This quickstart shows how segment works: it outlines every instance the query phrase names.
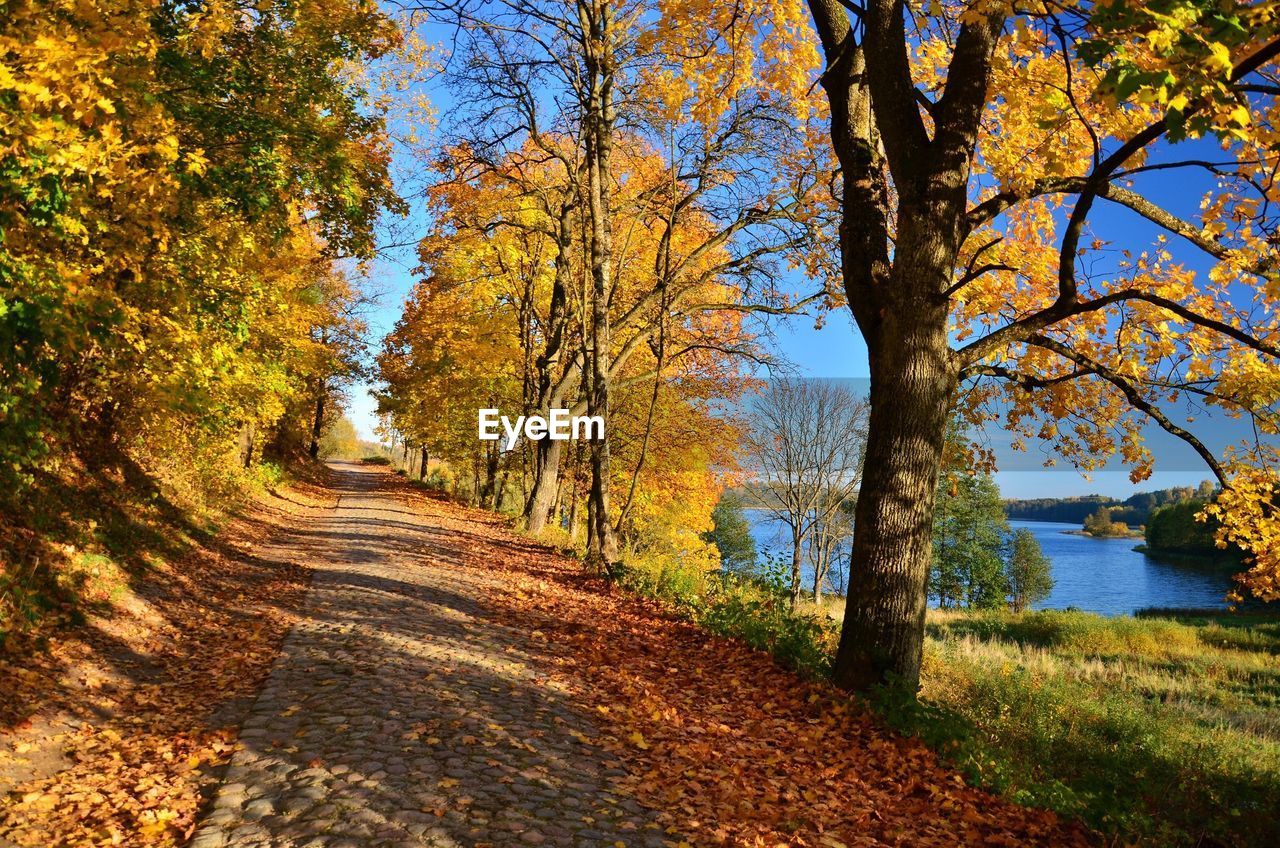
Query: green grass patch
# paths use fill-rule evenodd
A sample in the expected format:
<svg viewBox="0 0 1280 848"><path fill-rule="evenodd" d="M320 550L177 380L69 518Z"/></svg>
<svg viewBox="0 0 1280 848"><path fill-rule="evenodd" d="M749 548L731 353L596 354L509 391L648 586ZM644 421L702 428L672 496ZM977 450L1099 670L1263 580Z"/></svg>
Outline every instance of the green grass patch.
<svg viewBox="0 0 1280 848"><path fill-rule="evenodd" d="M930 741L976 781L1020 802L1054 809L1107 833L1153 845L1230 844L1244 846L1280 845L1280 668L1274 655L1280 647L1280 623L1273 617L1196 616L1189 618L1105 618L1083 612L930 613L920 703L910 704L886 694L879 705L895 724Z"/></svg>

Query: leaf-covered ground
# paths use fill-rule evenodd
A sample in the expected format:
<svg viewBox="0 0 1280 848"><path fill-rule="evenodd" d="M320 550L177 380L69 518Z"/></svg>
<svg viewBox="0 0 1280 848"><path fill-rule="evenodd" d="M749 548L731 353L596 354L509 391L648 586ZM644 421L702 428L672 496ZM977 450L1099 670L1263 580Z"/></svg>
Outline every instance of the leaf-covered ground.
<svg viewBox="0 0 1280 848"><path fill-rule="evenodd" d="M18 781L0 802L0 836L20 845L181 844L191 835L234 749L241 759L301 766L263 771L264 783L281 774L316 776L322 794L376 807L383 828L407 845L438 831L469 847L491 842L471 836L486 830L511 840L580 845L583 832L614 828L607 845L824 846L1087 845L1092 837L1048 813L1018 807L968 787L920 743L902 738L825 685L803 681L759 653L709 634L582 571L581 564L509 532L495 516L424 495L389 473L364 470L380 477L374 501L344 501L337 527L321 490L277 501L162 573L111 619L95 621L58 642L45 657L7 657L3 662L4 751L0 778ZM308 754L310 723L325 721L336 680L308 680L306 651L281 655L293 672L272 678L278 691L249 710L291 621L307 622L334 645L329 664L351 664L352 680L405 681L408 707L342 718L349 732L318 734L323 756ZM215 805L200 836L223 832L217 816L254 815L254 828L277 828L281 846L311 826L310 818L291 816L266 785L249 788L249 802ZM579 830L522 831L502 814L519 812L520 797L492 812L484 807L526 781ZM360 729L403 722L435 704L443 716L397 735ZM450 775L429 785L405 779L402 764ZM309 562L325 576L301 619ZM558 798L546 764L588 798ZM352 638L374 641L386 625L385 650L344 651ZM479 756L485 773L453 775L449 767ZM520 752L524 771L504 772L504 745ZM387 751L378 764L357 759L368 745ZM399 643L429 646L420 658L394 649ZM595 807L618 804L608 828ZM362 813L334 809L344 824L358 823ZM277 743L271 734L286 724L299 727ZM235 729L247 714L256 718L239 740ZM309 706L275 707L310 693ZM599 774L600 788L574 773ZM233 794L229 776L218 798ZM343 714L358 703L340 698Z"/></svg>
<svg viewBox="0 0 1280 848"><path fill-rule="evenodd" d="M490 515L426 499L405 489L404 497L418 508L477 525L470 537L468 567L505 573L510 591L488 598L500 620L531 629L565 685L595 711L601 742L616 750L632 775L627 782L638 801L657 809L668 828L696 845L773 846L825 846L1088 845L1095 841L1088 833L1048 812L1020 807L968 786L921 743L898 735L827 685L804 681L759 652L711 635L584 572L581 564L508 532Z"/></svg>
<svg viewBox="0 0 1280 848"><path fill-rule="evenodd" d="M211 541L170 562L155 559L151 570L119 589L84 626L55 634L44 651L32 643L0 656L0 841L25 846L181 844L193 831L203 797L233 749L238 721L268 672L295 608L304 596L309 569L292 533L307 517L333 502L329 491L315 486L297 486L254 506Z"/></svg>

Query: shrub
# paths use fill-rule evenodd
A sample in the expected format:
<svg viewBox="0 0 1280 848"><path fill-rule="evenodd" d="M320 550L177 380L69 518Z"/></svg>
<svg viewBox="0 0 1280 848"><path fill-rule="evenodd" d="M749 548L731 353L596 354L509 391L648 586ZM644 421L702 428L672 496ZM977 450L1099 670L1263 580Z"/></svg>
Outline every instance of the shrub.
<svg viewBox="0 0 1280 848"><path fill-rule="evenodd" d="M759 557L756 544L739 497L730 493L725 493L712 511L713 529L703 534L704 540L714 544L719 552L722 563L727 570L749 572L757 567Z"/></svg>
<svg viewBox="0 0 1280 848"><path fill-rule="evenodd" d="M285 470L280 464L272 462L263 462L253 467L253 475L256 482L267 488L276 488L283 484L286 478Z"/></svg>
<svg viewBox="0 0 1280 848"><path fill-rule="evenodd" d="M642 554L631 553L619 567L618 581L629 589L645 596L669 601L685 611L695 611L703 607L703 600L707 593L709 574L705 568L692 563L677 555L650 551Z"/></svg>
<svg viewBox="0 0 1280 848"><path fill-rule="evenodd" d="M363 464L379 466L390 466L392 463L391 459L382 455L367 455L360 460Z"/></svg>
<svg viewBox="0 0 1280 848"><path fill-rule="evenodd" d="M809 677L818 678L829 675L835 634L831 621L827 618L791 610L787 596L750 582L725 577L720 580L718 590L699 620L701 624L714 633L741 640L755 649L767 651L784 664Z"/></svg>

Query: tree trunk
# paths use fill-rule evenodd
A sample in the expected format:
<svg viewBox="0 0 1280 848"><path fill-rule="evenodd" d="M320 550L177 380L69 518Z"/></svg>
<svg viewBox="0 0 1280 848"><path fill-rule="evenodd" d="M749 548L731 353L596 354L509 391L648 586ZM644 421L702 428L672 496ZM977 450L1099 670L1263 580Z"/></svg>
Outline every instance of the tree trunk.
<svg viewBox="0 0 1280 848"><path fill-rule="evenodd" d="M244 426L243 433L243 467L247 469L252 467L255 447L255 427L253 423L249 422Z"/></svg>
<svg viewBox="0 0 1280 848"><path fill-rule="evenodd" d="M498 478L495 489L493 508L496 511L501 511L505 496L510 469L509 464L502 467L502 473Z"/></svg>
<svg viewBox="0 0 1280 848"><path fill-rule="evenodd" d="M483 487L480 494L480 507L485 508L492 507L495 490L499 456L497 450L491 447L486 452Z"/></svg>
<svg viewBox="0 0 1280 848"><path fill-rule="evenodd" d="M595 520L596 503L592 496L589 488L585 499L586 509L586 539L587 561L590 562L593 551L598 550L598 543L596 540L596 534L598 530L598 526Z"/></svg>
<svg viewBox="0 0 1280 848"><path fill-rule="evenodd" d="M317 459L320 447L319 443L322 431L325 411L326 390L322 383L317 394L314 417L311 432L311 439L309 449L309 454L312 459Z"/></svg>
<svg viewBox="0 0 1280 848"><path fill-rule="evenodd" d="M536 442L535 481L525 508L526 529L532 533L537 533L545 527L549 520L558 495L559 474L563 445L562 441L545 438Z"/></svg>
<svg viewBox="0 0 1280 848"><path fill-rule="evenodd" d="M579 474L582 462L582 447L580 442L574 444L574 454L571 474L569 475L568 484L570 502L568 514L568 528L571 542L576 542L579 532L578 515L580 499L578 495L579 489Z"/></svg>
<svg viewBox="0 0 1280 848"><path fill-rule="evenodd" d="M814 602L821 611L821 588L826 576L828 559L825 545L820 548L818 557L814 559L815 569L813 587L813 594Z"/></svg>
<svg viewBox="0 0 1280 848"><path fill-rule="evenodd" d="M803 540L797 530L793 528L793 543L790 582L790 606L793 611L798 607L801 594L801 581Z"/></svg>
<svg viewBox="0 0 1280 848"><path fill-rule="evenodd" d="M559 375L568 313L567 291L572 271L570 249L572 245L573 201L562 205L557 228L555 267L547 323L547 338L543 352L536 362L538 373L538 408L545 414L560 402L564 387L560 384L568 379L567 375ZM527 530L536 534L546 525L558 496L559 473L562 454L562 442L548 438L536 442L534 483L525 506L524 516Z"/></svg>
<svg viewBox="0 0 1280 848"><path fill-rule="evenodd" d="M418 477L419 481L425 480L425 475L428 463L428 452L426 447L424 444L421 448L420 464Z"/></svg>
<svg viewBox="0 0 1280 848"><path fill-rule="evenodd" d="M885 325L887 343L872 352L871 411L862 486L857 503L847 609L834 668L834 679L841 687L864 691L882 682L896 682L913 693L918 687L932 545L932 517L947 422L956 382L946 343L945 314L908 316L908 326Z"/></svg>
<svg viewBox="0 0 1280 848"><path fill-rule="evenodd" d="M941 108L934 112L932 138L915 104L903 3L872 4L853 22L844 3L810 0L809 5L828 65L820 80L830 102L832 142L841 167L843 197L840 236L843 280L849 307L867 344L871 368L871 412L861 492L856 507L848 606L834 668L835 682L846 688L865 690L892 679L913 692L918 685L931 551L932 518L946 426L958 377L946 331L956 261L967 232L966 212L971 166L987 97L992 58L1005 21L1003 10L993 10L985 20L965 23L950 63ZM890 220L897 228L890 242Z"/></svg>
<svg viewBox="0 0 1280 848"><path fill-rule="evenodd" d="M613 91L613 4L608 0L592 0L578 7L586 22L585 62L589 83L585 161L588 174L588 207L590 223L590 256L592 291L591 316L591 361L592 381L588 414L602 417L605 423L605 434L592 442L589 522L592 526L587 561L609 574L618 558L617 543L610 517L609 493L611 478L611 463L609 433L610 399L610 336L609 305L613 284L613 266L609 184L614 118Z"/></svg>

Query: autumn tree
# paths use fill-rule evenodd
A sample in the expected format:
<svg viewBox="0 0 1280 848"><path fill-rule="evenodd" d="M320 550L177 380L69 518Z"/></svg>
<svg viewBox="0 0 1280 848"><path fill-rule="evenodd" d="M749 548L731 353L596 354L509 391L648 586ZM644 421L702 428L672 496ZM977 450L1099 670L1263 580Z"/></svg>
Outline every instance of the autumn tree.
<svg viewBox="0 0 1280 848"><path fill-rule="evenodd" d="M504 295L512 279L498 271L499 257L514 249L510 243L482 237L472 230L458 235L427 236L419 251L429 275L415 285L393 330L386 337L376 363L385 389L379 396L379 410L403 437L406 453L410 444L471 473L471 496L486 507L496 500L501 452L499 443L477 441L477 409L519 406L519 384L516 370L519 362L518 307Z"/></svg>
<svg viewBox="0 0 1280 848"><path fill-rule="evenodd" d="M607 415L619 370L613 359L642 344L656 346L655 381L677 347L666 343L666 323L715 309L790 309L769 286L775 257L799 265L813 260L811 232L821 225L809 197L826 190L825 170L810 153L813 95L782 49L761 52L760 46L801 45L813 60L812 48L787 36L800 7L789 3L780 17L765 3L744 18L719 13L693 27L680 8L660 3L585 0L569 6L522 0L505 4L423 3L418 8L455 29L458 60L447 72L465 105L456 116L470 155L483 171L513 153L557 164L558 188L548 194L528 187L529 197L544 205L547 220L537 225L557 243L563 271L568 269L569 233L580 239L586 287L558 286L538 328L536 408L545 408L576 383L587 412ZM607 425L605 439L591 445L590 557L608 567L616 556L615 537L625 523L633 485L617 504L611 500L612 446ZM555 498L560 445L539 444L524 521L534 531L544 525ZM738 283L736 296L696 300L712 281ZM582 327L576 351L565 346L565 322L575 309ZM631 251L638 224L659 242L652 251ZM703 344L741 352L746 348L724 336L707 336ZM637 168L637 150L666 160L660 168ZM622 174L641 177L636 187L619 179ZM635 482L644 464L642 459L627 477ZM525 179L500 166L518 184Z"/></svg>
<svg viewBox="0 0 1280 848"><path fill-rule="evenodd" d="M276 2L203 4L125 0L81 3L6 3L0 105L4 152L0 179L0 446L6 478L28 485L35 470L55 466L70 448L99 459L103 445L129 450L184 471L222 462L241 433L270 432L293 413L333 362L316 328L344 325L345 296L332 285L336 260L371 256L373 224L382 210L397 205L386 171L387 155L381 117L351 65L393 49L399 32L371 3Z"/></svg>
<svg viewBox="0 0 1280 848"><path fill-rule="evenodd" d="M346 415L339 417L327 426L322 436L322 442L320 450L320 456L326 459L332 458L351 459L359 457L360 442L358 433L353 423Z"/></svg>
<svg viewBox="0 0 1280 848"><path fill-rule="evenodd" d="M1101 537L1116 537L1128 535L1129 529L1127 523L1113 520L1110 507L1102 506L1095 512L1084 519L1083 526L1083 532L1090 536Z"/></svg>
<svg viewBox="0 0 1280 848"><path fill-rule="evenodd" d="M1009 402L1003 423L1028 436L1048 438L1066 459L1090 468L1118 448L1143 478L1151 462L1140 441L1144 421L1189 441L1228 488L1216 506L1225 520L1224 537L1249 546L1257 559L1247 584L1266 597L1276 593L1276 548L1269 526L1275 479L1269 470L1244 465L1245 453L1218 457L1168 413L1168 405L1187 395L1231 413L1252 415L1266 432L1275 432L1269 386L1275 378L1275 319L1266 304L1274 287L1270 245L1275 94L1274 59L1280 51L1275 10L1267 4L1210 4L1184 0L1162 5L1046 3L1016 9L1001 2L939 3L920 10L897 0L811 0L809 7L827 65L818 78L831 106L831 137L840 165L842 273L847 304L868 346L872 386L865 481L857 512L850 598L835 666L839 684L861 690L891 678L914 690L919 672L935 492L947 423L957 402L971 421L983 421L994 397ZM1099 205L1108 204L1163 233L1109 262L1107 238L1089 235ZM1147 176L1173 176L1195 169L1210 175L1198 220L1158 204ZM1207 256L1213 267L1202 277L1174 259L1170 238ZM1182 157L1180 143L1198 138L1218 140L1213 159L1199 142Z"/></svg>
<svg viewBox="0 0 1280 848"><path fill-rule="evenodd" d="M566 400L575 414L587 413L584 341L589 335L588 297L570 282L585 279L589 269L581 218L570 206L562 244L560 204L543 202L563 191L565 170L532 144L480 167L466 150L441 166L446 178L429 191L435 225L420 243L422 281L415 287L378 363L386 388L379 403L397 431L451 463L469 464L476 449L485 453L484 490L500 465L529 506L548 470L552 479L546 519L557 502L575 512L578 468L560 469L559 457L521 439L509 453L475 440L476 408L493 405L511 413L537 414L545 396ZM624 483L624 497L612 519L615 532L629 535L655 517L653 491L681 492L675 503L705 500L708 514L716 494L699 481L710 474L710 459L729 453L725 426L704 409L707 397L734 397L744 381L730 357L753 346L738 317L737 293L714 273L722 253L703 250L703 258L687 259L688 244L701 244L706 224L692 210L684 214L677 232L666 238L649 201L653 183L666 175L661 159L634 138L623 138L616 147L620 189L614 196L629 221L619 244L628 261L619 265L610 312L615 332L609 372L620 411L609 434L620 459L610 484ZM653 258L665 248L684 271L671 277L668 298L653 297ZM548 369L546 340L554 322L565 356L562 365ZM676 468L698 469L692 477L681 477ZM552 466L543 467L538 456L552 456ZM446 431L455 435L442 442L436 437ZM561 308L564 320L549 320Z"/></svg>

